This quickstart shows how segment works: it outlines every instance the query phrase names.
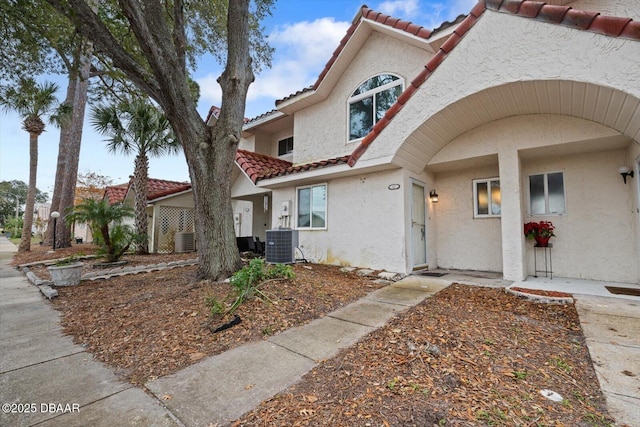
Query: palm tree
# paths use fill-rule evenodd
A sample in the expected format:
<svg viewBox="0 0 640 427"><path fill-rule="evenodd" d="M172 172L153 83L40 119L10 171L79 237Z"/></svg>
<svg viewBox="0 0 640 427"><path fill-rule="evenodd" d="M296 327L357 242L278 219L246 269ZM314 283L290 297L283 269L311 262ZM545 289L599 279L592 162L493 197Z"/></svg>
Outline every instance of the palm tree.
<svg viewBox="0 0 640 427"><path fill-rule="evenodd" d="M104 199L98 200L87 198L74 207L74 211L65 217L65 221L69 224L76 222L88 223L94 238L101 248L99 253L106 255L107 262L116 262L129 248L135 237L131 231L130 227L122 223L124 219L134 216L132 208L121 203L117 203L110 205L108 201Z"/></svg>
<svg viewBox="0 0 640 427"><path fill-rule="evenodd" d="M31 237L31 230L33 222L33 216L36 193L36 184L38 153L38 138L45 130L44 116L48 116L50 123L59 125L67 113L67 107L59 104L55 94L58 89L56 84L48 82L37 84L33 78L21 78L15 86L0 86L0 107L5 111L16 111L23 119L23 129L29 133L30 151L29 185L27 195L21 241L18 248L19 252L30 251Z"/></svg>
<svg viewBox="0 0 640 427"><path fill-rule="evenodd" d="M96 131L109 137L106 141L109 151L114 153L121 152L126 155L136 153L134 168L133 180L136 233L141 237L136 244L136 252L142 254L148 252L147 224L146 207L147 203L148 163L149 156L158 157L168 154L176 154L180 151L181 147L169 122L161 111L153 105L141 99L130 101L124 101L116 105L94 107L91 115L92 125Z"/></svg>

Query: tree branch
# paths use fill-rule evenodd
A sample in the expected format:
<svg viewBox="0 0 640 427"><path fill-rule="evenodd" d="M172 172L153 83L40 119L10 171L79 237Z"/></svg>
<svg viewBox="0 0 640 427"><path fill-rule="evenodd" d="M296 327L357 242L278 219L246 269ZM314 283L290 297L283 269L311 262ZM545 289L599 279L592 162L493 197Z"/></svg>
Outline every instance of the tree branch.
<svg viewBox="0 0 640 427"><path fill-rule="evenodd" d="M82 0L47 0L48 3L70 20L82 35L93 41L96 52L103 52L109 56L115 65L119 68L137 85L144 88L150 94L155 98L160 98L162 95L159 84L153 76L129 54L125 51L97 15L94 13L86 2Z"/></svg>

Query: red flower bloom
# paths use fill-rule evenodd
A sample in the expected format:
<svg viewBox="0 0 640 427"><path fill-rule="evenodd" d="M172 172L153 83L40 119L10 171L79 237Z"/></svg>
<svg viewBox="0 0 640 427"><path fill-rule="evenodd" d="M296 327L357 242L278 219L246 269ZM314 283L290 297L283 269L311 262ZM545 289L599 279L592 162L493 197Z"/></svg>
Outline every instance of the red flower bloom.
<svg viewBox="0 0 640 427"><path fill-rule="evenodd" d="M537 236L548 237L555 236L554 231L555 227L553 225L550 221L541 221L539 222L530 222L524 224L524 234L527 238L532 239Z"/></svg>

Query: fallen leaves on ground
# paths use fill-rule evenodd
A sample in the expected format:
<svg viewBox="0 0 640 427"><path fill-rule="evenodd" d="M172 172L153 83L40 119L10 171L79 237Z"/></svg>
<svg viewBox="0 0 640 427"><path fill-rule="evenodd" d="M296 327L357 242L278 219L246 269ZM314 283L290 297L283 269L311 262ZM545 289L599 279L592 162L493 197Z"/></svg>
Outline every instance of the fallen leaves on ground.
<svg viewBox="0 0 640 427"><path fill-rule="evenodd" d="M454 284L430 299L400 315L353 346L322 362L296 385L266 401L236 422L236 426L280 425L299 426L347 425L352 426L478 426L607 426L614 425L606 410L574 305L549 305L530 302L496 289ZM96 356L138 386L153 377L167 375L207 357L305 323L353 301L380 286L365 278L340 272L336 266L295 265L296 279L269 283L264 289L276 301L275 305L253 300L237 309L242 323L215 335L205 328L209 314L205 298L224 299L230 292L230 285L196 280L194 266L83 283L76 287L58 288L60 296L51 302L61 313L64 330ZM127 256L132 265L193 258L195 254ZM48 257L34 253L16 257L16 264ZM558 403L543 397L542 390L551 390L563 397Z"/></svg>
<svg viewBox="0 0 640 427"><path fill-rule="evenodd" d="M297 425L312 426L338 425L361 426L478 426L608 426L613 424L607 413L574 306L536 304L505 293L503 289L485 288L454 284L424 302L393 319L390 323L311 371L298 384L268 400L236 422L234 426ZM563 396L559 403L542 396L541 390L551 390Z"/></svg>

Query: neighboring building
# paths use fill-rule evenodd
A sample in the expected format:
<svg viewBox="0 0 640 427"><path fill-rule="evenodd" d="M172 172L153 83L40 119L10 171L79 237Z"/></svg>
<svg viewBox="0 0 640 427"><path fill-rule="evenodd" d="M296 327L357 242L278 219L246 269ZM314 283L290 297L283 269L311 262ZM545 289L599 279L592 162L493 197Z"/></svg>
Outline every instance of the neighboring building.
<svg viewBox="0 0 640 427"><path fill-rule="evenodd" d="M531 1L480 1L467 16L463 16L432 31L363 7L313 86L276 102L277 109L246 122L233 176L232 195L240 233L263 237L266 229L281 227L298 228L301 248L306 258L321 263L359 266L405 273L424 267L502 272L507 280L519 280L533 274L533 244L523 236L523 223L548 219L557 227L552 249L554 276L640 283L640 194L638 180L640 153L640 1L557 0L545 4ZM620 175L619 167L627 167L636 175ZM430 192L440 195L437 203L430 199ZM215 125L215 114L210 114L209 123Z"/></svg>
<svg viewBox="0 0 640 427"><path fill-rule="evenodd" d="M46 231L50 217L51 205L48 203L36 203L34 209L35 213L32 228L32 232L35 236L39 236L41 241Z"/></svg>
<svg viewBox="0 0 640 427"><path fill-rule="evenodd" d="M188 233L195 247L194 203L190 183L148 178L147 204L149 247L149 251L165 253L174 252L175 248L176 233ZM110 204L121 202L134 208L134 193L131 179L130 183L105 188L104 198L108 200ZM125 222L135 228L135 219L131 218Z"/></svg>

